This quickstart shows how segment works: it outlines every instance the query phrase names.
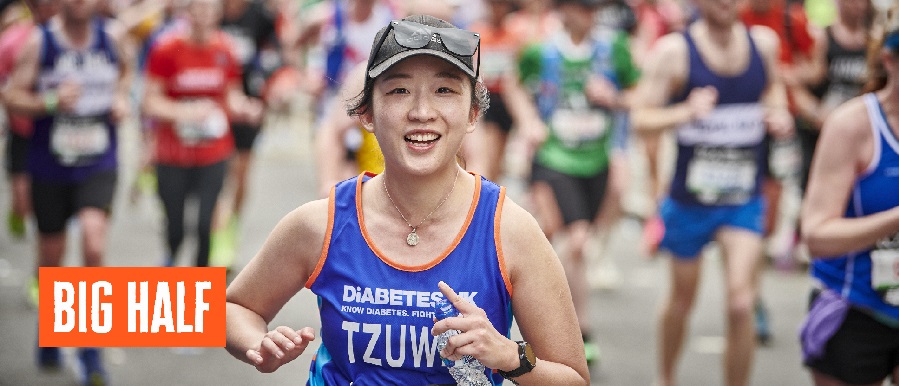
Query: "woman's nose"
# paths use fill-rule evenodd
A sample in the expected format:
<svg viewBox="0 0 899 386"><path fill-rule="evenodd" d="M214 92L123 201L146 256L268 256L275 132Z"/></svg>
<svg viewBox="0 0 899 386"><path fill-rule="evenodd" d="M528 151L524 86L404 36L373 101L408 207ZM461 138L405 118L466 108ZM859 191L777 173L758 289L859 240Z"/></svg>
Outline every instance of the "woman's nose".
<svg viewBox="0 0 899 386"><path fill-rule="evenodd" d="M413 103L408 114L409 119L415 121L429 121L435 119L436 115L433 104L435 101L430 96L425 93L419 93L414 98Z"/></svg>

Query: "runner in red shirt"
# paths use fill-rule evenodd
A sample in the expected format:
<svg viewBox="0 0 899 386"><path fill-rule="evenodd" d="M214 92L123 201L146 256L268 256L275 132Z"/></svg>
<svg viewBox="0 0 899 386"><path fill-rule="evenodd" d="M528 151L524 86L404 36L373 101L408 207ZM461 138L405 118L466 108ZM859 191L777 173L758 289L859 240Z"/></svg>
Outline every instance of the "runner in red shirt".
<svg viewBox="0 0 899 386"><path fill-rule="evenodd" d="M228 121L241 121L256 124L261 120L262 104L258 99L247 97L241 90L240 80L241 70L230 40L218 27L222 12L221 2L214 0L192 0L188 7L189 28L181 33L174 33L152 49L149 56L147 82L143 106L145 115L158 121L155 158L159 194L166 211L168 253L164 264L172 265L184 236L184 203L187 196L192 193L199 199L198 242L196 266L207 266L210 246L210 233L213 210L224 181L227 161L234 152L234 142Z"/></svg>

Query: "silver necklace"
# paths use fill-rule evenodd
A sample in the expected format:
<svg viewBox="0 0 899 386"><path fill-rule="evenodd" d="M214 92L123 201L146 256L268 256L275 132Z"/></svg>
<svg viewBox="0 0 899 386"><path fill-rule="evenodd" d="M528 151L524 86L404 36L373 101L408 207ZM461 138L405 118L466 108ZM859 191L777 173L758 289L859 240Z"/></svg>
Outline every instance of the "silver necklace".
<svg viewBox="0 0 899 386"><path fill-rule="evenodd" d="M419 243L420 239L416 232L417 228L421 226L424 222L428 220L432 214L444 204L455 189L457 179L458 179L459 172L458 167L454 179L453 184L451 189L438 205L420 222L415 227L409 222L395 203L390 195L386 185L386 179L382 179L383 186L388 198L396 210L411 229L411 232L407 235L406 242L408 246L415 246Z"/></svg>

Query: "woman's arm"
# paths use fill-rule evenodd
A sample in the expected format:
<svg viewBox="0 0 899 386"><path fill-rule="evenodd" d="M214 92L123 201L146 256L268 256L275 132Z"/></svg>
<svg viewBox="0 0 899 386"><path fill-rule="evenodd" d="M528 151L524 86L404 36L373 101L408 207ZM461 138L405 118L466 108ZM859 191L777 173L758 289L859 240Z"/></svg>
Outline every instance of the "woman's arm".
<svg viewBox="0 0 899 386"><path fill-rule="evenodd" d="M300 291L311 276L318 262L325 240L329 218L329 200L317 200L304 205L284 217L276 226L258 253L228 287L226 297L226 349L236 358L253 365L261 372L271 372L300 355L314 336L314 331L309 326L298 331L282 325L270 331L268 325L288 300Z"/></svg>
<svg viewBox="0 0 899 386"><path fill-rule="evenodd" d="M863 98L855 98L837 109L827 121L822 129L811 168L808 189L805 197L801 215L803 237L813 257L819 258L836 257L851 252L869 248L882 238L899 232L899 207L858 218L848 218L844 217L855 182L865 173L874 155L874 143L878 138L873 137Z"/></svg>
<svg viewBox="0 0 899 386"><path fill-rule="evenodd" d="M530 214L509 199L505 199L500 220L501 246L512 288L513 313L524 339L531 344L538 360L535 368L530 372L515 379L522 385L589 385L589 372L584 354L582 339L568 284L560 261L535 220ZM517 347L513 344L510 348L513 360L501 370L509 371L518 368Z"/></svg>

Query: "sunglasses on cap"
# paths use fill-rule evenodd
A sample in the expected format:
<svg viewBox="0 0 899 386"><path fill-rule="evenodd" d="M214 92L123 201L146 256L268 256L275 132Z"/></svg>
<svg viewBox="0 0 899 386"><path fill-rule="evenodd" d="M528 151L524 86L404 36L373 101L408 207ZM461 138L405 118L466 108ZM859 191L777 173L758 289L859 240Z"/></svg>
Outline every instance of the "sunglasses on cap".
<svg viewBox="0 0 899 386"><path fill-rule="evenodd" d="M475 79L478 79L480 60L480 34L462 29L434 27L406 20L393 20L377 43L376 48L370 56L367 68L371 69L375 65L374 60L392 28L394 35L394 39L399 46L409 49L420 49L425 47L432 41L439 43L448 51L453 54L464 57L472 57L477 51L478 55L475 71Z"/></svg>

